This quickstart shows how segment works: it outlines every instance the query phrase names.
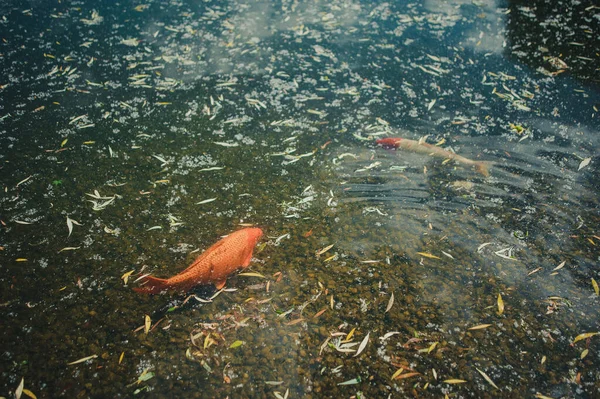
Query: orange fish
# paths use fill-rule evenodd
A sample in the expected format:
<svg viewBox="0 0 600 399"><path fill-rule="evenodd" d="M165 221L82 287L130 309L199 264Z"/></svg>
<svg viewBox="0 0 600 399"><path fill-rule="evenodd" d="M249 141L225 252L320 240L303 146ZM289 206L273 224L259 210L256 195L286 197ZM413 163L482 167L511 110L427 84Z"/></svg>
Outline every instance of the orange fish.
<svg viewBox="0 0 600 399"><path fill-rule="evenodd" d="M440 158L451 159L462 165L474 167L476 171L484 176L489 176L489 167L492 163L485 161L475 161L446 150L434 145L419 141L397 137L395 138L376 139L376 143L385 147L400 148L409 151L417 153L429 155Z"/></svg>
<svg viewBox="0 0 600 399"><path fill-rule="evenodd" d="M161 279L150 276L144 277L144 286L133 289L139 293L155 294L167 290L174 290L186 292L198 284L214 283L218 290L224 287L228 276L237 270L249 266L252 256L253 250L263 233L260 228L243 228L218 241L198 257L190 266L180 273L168 279Z"/></svg>

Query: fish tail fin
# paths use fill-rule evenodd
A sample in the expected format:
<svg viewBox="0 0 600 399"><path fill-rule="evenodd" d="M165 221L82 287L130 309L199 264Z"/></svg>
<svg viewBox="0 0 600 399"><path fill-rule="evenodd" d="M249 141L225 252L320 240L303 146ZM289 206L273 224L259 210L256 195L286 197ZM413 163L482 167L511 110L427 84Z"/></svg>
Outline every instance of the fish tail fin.
<svg viewBox="0 0 600 399"><path fill-rule="evenodd" d="M488 177L490 173L489 172L490 167L492 166L492 162L486 161L480 161L475 164L475 167L476 171L486 177Z"/></svg>
<svg viewBox="0 0 600 399"><path fill-rule="evenodd" d="M146 276L144 280L144 285L140 287L133 288L133 290L139 293L148 294L156 294L166 290L173 287L172 286L167 279L162 279L150 276Z"/></svg>

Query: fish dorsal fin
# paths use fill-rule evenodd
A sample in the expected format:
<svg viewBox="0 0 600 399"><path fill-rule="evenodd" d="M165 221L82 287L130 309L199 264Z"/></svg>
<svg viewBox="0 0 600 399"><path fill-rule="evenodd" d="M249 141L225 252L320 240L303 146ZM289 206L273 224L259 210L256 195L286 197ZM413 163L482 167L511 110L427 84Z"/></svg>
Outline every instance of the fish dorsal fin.
<svg viewBox="0 0 600 399"><path fill-rule="evenodd" d="M223 246L225 240L223 239L214 244L206 250L189 266L184 270L180 273L184 273L195 267L198 264L202 262L210 255L222 246Z"/></svg>

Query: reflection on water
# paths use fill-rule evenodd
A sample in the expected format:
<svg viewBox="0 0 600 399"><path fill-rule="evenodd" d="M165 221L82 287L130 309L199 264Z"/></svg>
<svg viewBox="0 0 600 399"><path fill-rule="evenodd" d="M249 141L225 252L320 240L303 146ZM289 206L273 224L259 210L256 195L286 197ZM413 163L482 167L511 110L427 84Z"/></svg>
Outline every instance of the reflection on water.
<svg viewBox="0 0 600 399"><path fill-rule="evenodd" d="M543 6L464 1L380 3L341 0L325 3L216 1L189 4L153 2L128 6L105 4L5 4L0 6L2 80L0 84L0 153L3 189L0 198L0 312L4 321L0 339L0 395L22 397L418 397L594 397L598 391L598 270L597 88L585 85L585 69L565 68L559 61L585 64L597 54L549 50L555 61L538 55L547 52L515 44L528 41L532 32L513 22ZM177 274L222 236L249 224L265 229L248 275L232 276L222 292L206 285L185 295L142 296L132 291L136 278L149 273L161 278ZM490 162L490 176L426 151L391 150L375 145L376 138L399 137L425 142L472 160ZM575 22L597 18L599 8L564 4ZM567 35L579 28L563 22L541 26L541 37L557 29Z"/></svg>

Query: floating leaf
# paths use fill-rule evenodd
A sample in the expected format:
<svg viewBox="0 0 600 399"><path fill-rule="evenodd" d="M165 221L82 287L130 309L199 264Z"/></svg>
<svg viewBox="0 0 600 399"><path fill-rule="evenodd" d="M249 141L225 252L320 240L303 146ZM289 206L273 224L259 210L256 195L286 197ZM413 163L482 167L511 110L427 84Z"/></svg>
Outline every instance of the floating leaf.
<svg viewBox="0 0 600 399"><path fill-rule="evenodd" d="M391 309L394 303L394 294L393 291L388 302L385 312L386 313Z"/></svg>
<svg viewBox="0 0 600 399"><path fill-rule="evenodd" d="M211 333L208 333L204 340L203 349L206 349L212 345L216 343L216 341L211 338Z"/></svg>
<svg viewBox="0 0 600 399"><path fill-rule="evenodd" d="M592 279L591 277L591 282L595 293L596 293L597 296L600 296L600 290L598 284L593 277Z"/></svg>
<svg viewBox="0 0 600 399"><path fill-rule="evenodd" d="M212 142L215 144L225 147L236 147L240 145L237 143L218 142Z"/></svg>
<svg viewBox="0 0 600 399"><path fill-rule="evenodd" d="M336 384L339 386L350 385L357 384L361 382L361 378L359 377L357 377L357 378L340 383Z"/></svg>
<svg viewBox="0 0 600 399"><path fill-rule="evenodd" d="M590 350L586 349L582 351L580 358L583 359L588 355L589 351Z"/></svg>
<svg viewBox="0 0 600 399"><path fill-rule="evenodd" d="M579 165L578 170L580 170L585 167L591 162L591 158L584 158Z"/></svg>
<svg viewBox="0 0 600 399"><path fill-rule="evenodd" d="M37 399L37 397L34 393L27 389L23 389L23 391L22 392L29 397L33 399Z"/></svg>
<svg viewBox="0 0 600 399"><path fill-rule="evenodd" d="M233 342L229 347L231 349L236 348L244 344L244 342L239 340L237 340Z"/></svg>
<svg viewBox="0 0 600 399"><path fill-rule="evenodd" d="M387 333L383 336L379 338L382 341L384 341L394 335L400 334L400 332L396 331L392 332L389 332Z"/></svg>
<svg viewBox="0 0 600 399"><path fill-rule="evenodd" d="M482 250L482 249L491 244L493 243L491 242L487 242L485 243L484 243L478 246L477 251L478 252L480 253Z"/></svg>
<svg viewBox="0 0 600 399"><path fill-rule="evenodd" d="M586 333L583 333L578 335L573 341L573 343L589 338L593 336L598 335L600 334L600 332L590 332Z"/></svg>
<svg viewBox="0 0 600 399"><path fill-rule="evenodd" d="M412 372L410 373L406 373L398 375L395 379L404 379L412 377L419 375L421 374L417 372Z"/></svg>
<svg viewBox="0 0 600 399"><path fill-rule="evenodd" d="M145 369L142 373L138 378L137 382L139 385L139 383L147 381L154 377L154 373L153 372L149 372L149 369Z"/></svg>
<svg viewBox="0 0 600 399"><path fill-rule="evenodd" d="M390 379L392 379L392 380L399 376L405 369L401 367L402 368L400 368L392 375Z"/></svg>
<svg viewBox="0 0 600 399"><path fill-rule="evenodd" d="M503 313L504 309L504 302L501 295L502 294L498 294L497 304L498 306L498 314L500 315Z"/></svg>
<svg viewBox="0 0 600 399"><path fill-rule="evenodd" d="M123 279L125 285L126 283L127 285L128 279L134 271L135 270L130 270L132 271L127 272L121 276L121 279Z"/></svg>
<svg viewBox="0 0 600 399"><path fill-rule="evenodd" d="M430 346L426 351L426 353L431 353L435 348L438 344L440 342L435 342L430 345Z"/></svg>
<svg viewBox="0 0 600 399"><path fill-rule="evenodd" d="M344 341L347 342L349 342L352 338L355 332L356 328L353 328L348 334L345 339Z"/></svg>
<svg viewBox="0 0 600 399"><path fill-rule="evenodd" d="M24 179L17 183L15 187L19 187L22 184L26 182L31 179L33 175L30 175L30 176Z"/></svg>
<svg viewBox="0 0 600 399"><path fill-rule="evenodd" d="M91 355L77 360L66 364L68 365L72 365L85 362L85 361L97 358L99 356L95 355Z"/></svg>
<svg viewBox="0 0 600 399"><path fill-rule="evenodd" d="M259 273L253 272L246 272L244 273L240 273L237 275L241 276L256 277L265 279L268 278Z"/></svg>
<svg viewBox="0 0 600 399"><path fill-rule="evenodd" d="M118 364L121 364L125 354L125 352L123 351L120 356L119 359Z"/></svg>
<svg viewBox="0 0 600 399"><path fill-rule="evenodd" d="M481 370L477 368L476 369L484 378L488 383L494 387L494 388L499 389L498 387L491 379L486 373Z"/></svg>
<svg viewBox="0 0 600 399"><path fill-rule="evenodd" d="M218 198L214 197L216 198L211 198L200 201L195 204L197 205L204 204L212 202L216 200Z"/></svg>
<svg viewBox="0 0 600 399"><path fill-rule="evenodd" d="M429 103L428 102L427 109L428 111L431 110L432 106L433 107L437 100L435 99L433 100Z"/></svg>
<svg viewBox="0 0 600 399"><path fill-rule="evenodd" d="M424 257L434 259L441 259L441 258L432 254L424 252L418 252L416 253Z"/></svg>
<svg viewBox="0 0 600 399"><path fill-rule="evenodd" d="M540 393L536 393L534 396L535 398L540 399L554 399L554 398L544 395Z"/></svg>
<svg viewBox="0 0 600 399"><path fill-rule="evenodd" d="M468 382L466 380L458 379L448 379L443 381L443 382L450 384L460 384Z"/></svg>
<svg viewBox="0 0 600 399"><path fill-rule="evenodd" d="M331 244L331 245L325 247L321 249L316 252L316 256L319 256L331 249L334 245L335 244Z"/></svg>
<svg viewBox="0 0 600 399"><path fill-rule="evenodd" d="M71 251L76 250L81 248L79 247L65 247L63 248L57 252L60 253L64 251Z"/></svg>
<svg viewBox="0 0 600 399"><path fill-rule="evenodd" d="M151 319L149 315L145 315L144 331L146 335L147 334L148 334L150 330L151 326Z"/></svg>
<svg viewBox="0 0 600 399"><path fill-rule="evenodd" d="M362 342L361 342L357 351L354 355L353 357L356 357L360 355L365 348L368 343L370 334L370 331L365 337Z"/></svg>
<svg viewBox="0 0 600 399"><path fill-rule="evenodd" d="M22 379L20 383L15 391L15 397L16 399L20 399L21 396L23 392L24 384L24 377L22 377Z"/></svg>
<svg viewBox="0 0 600 399"><path fill-rule="evenodd" d="M566 262L567 261L564 261L562 262L556 267L551 271L555 271L559 270L565 266Z"/></svg>
<svg viewBox="0 0 600 399"><path fill-rule="evenodd" d="M288 399L289 393L289 388L288 388L283 396L277 391L272 392L277 399Z"/></svg>
<svg viewBox="0 0 600 399"><path fill-rule="evenodd" d="M199 171L210 171L221 170L225 168L223 167L211 167L207 168L199 169Z"/></svg>
<svg viewBox="0 0 600 399"><path fill-rule="evenodd" d="M477 325L470 328L467 329L469 330L475 330L484 329L489 327L493 325L491 324L479 324L481 325Z"/></svg>

